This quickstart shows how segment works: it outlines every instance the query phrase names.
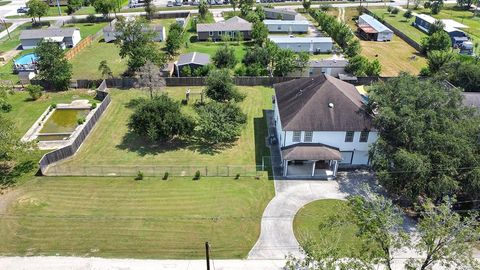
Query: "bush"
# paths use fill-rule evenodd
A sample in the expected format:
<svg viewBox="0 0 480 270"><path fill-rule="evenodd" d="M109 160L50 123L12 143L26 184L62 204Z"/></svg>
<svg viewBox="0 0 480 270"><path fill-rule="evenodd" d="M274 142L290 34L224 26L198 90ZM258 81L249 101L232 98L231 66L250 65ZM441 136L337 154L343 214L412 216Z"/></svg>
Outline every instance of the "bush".
<svg viewBox="0 0 480 270"><path fill-rule="evenodd" d="M237 180L240 178L240 174L238 172L235 177L236 181Z"/></svg>
<svg viewBox="0 0 480 270"><path fill-rule="evenodd" d="M96 16L92 14L91 14L87 16L86 21L90 23L95 23L97 20Z"/></svg>
<svg viewBox="0 0 480 270"><path fill-rule="evenodd" d="M84 117L77 119L78 126L79 125L80 125L84 123L85 123L86 120L85 117Z"/></svg>
<svg viewBox="0 0 480 270"><path fill-rule="evenodd" d="M325 11L325 12L331 9L332 7L332 5L330 4L321 4L320 6L320 10Z"/></svg>
<svg viewBox="0 0 480 270"><path fill-rule="evenodd" d="M91 109L95 109L97 107L97 103L95 102L93 102L91 106Z"/></svg>
<svg viewBox="0 0 480 270"><path fill-rule="evenodd" d="M169 176L169 173L167 172L165 172L163 177L162 180L167 180Z"/></svg>
<svg viewBox="0 0 480 270"><path fill-rule="evenodd" d="M388 12L391 13L393 9L393 7L392 6L388 6L387 9Z"/></svg>
<svg viewBox="0 0 480 270"><path fill-rule="evenodd" d="M211 99L220 102L237 101L241 101L245 98L244 94L240 93L233 83L233 79L230 74L228 69L224 69L220 70L212 70L207 78L206 83L206 95Z"/></svg>
<svg viewBox="0 0 480 270"><path fill-rule="evenodd" d="M400 11L399 8L395 7L391 10L391 12L392 14L397 15L399 12Z"/></svg>
<svg viewBox="0 0 480 270"><path fill-rule="evenodd" d="M200 180L201 176L201 174L199 170L198 169L195 173L193 180Z"/></svg>
<svg viewBox="0 0 480 270"><path fill-rule="evenodd" d="M136 175L135 180L143 180L144 176L144 175L142 171L138 171L137 173L137 177Z"/></svg>
<svg viewBox="0 0 480 270"><path fill-rule="evenodd" d="M54 102L51 106L51 109L55 109L57 106L56 102L55 104Z"/></svg>
<svg viewBox="0 0 480 270"><path fill-rule="evenodd" d="M38 100L42 95L43 87L39 85L27 85L25 88L25 89L29 94L32 100Z"/></svg>

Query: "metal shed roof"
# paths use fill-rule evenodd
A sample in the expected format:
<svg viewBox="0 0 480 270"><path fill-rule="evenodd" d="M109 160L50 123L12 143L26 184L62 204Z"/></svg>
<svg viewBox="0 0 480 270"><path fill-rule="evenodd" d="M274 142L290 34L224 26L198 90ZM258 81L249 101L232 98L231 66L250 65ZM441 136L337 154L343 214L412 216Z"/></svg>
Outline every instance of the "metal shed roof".
<svg viewBox="0 0 480 270"><path fill-rule="evenodd" d="M309 22L305 20L269 20L265 20L263 21L265 25L309 25Z"/></svg>
<svg viewBox="0 0 480 270"><path fill-rule="evenodd" d="M179 58L177 62L177 66L180 66L190 64L206 65L210 63L210 56L207 54L196 52L190 52L192 53L183 54L179 56Z"/></svg>
<svg viewBox="0 0 480 270"><path fill-rule="evenodd" d="M387 32L392 33L394 32L387 27L371 16L367 14L364 14L359 17L360 18L370 26L378 32Z"/></svg>
<svg viewBox="0 0 480 270"><path fill-rule="evenodd" d="M294 44L303 43L333 43L333 41L331 37L299 37L279 36L269 36L269 38L272 42L277 43L296 43Z"/></svg>

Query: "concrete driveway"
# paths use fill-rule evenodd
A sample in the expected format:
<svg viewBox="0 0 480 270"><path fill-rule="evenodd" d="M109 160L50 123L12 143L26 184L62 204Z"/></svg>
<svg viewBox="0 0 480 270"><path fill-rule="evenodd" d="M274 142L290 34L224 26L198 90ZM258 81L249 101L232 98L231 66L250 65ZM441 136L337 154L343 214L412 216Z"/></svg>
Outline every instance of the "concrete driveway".
<svg viewBox="0 0 480 270"><path fill-rule="evenodd" d="M340 173L337 181L305 180L275 180L275 187L276 195L267 206L263 214L261 224L261 233L259 238L255 245L249 253L248 259L285 259L286 255L290 254L298 257L302 256L299 244L294 234L293 227L293 221L296 214L302 207L311 202L322 199L344 199L349 195L357 192L361 183L369 182L373 179L369 173L363 172L357 172L353 173Z"/></svg>

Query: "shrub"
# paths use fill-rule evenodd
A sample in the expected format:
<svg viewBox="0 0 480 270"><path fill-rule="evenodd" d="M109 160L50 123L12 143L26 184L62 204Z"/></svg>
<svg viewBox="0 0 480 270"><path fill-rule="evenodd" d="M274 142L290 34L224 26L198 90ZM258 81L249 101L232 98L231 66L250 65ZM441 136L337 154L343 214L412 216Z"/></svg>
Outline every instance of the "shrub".
<svg viewBox="0 0 480 270"><path fill-rule="evenodd" d="M165 172L163 177L162 180L167 180L169 176L169 173L167 172Z"/></svg>
<svg viewBox="0 0 480 270"><path fill-rule="evenodd" d="M238 172L235 177L236 181L237 180L240 178L240 174Z"/></svg>
<svg viewBox="0 0 480 270"><path fill-rule="evenodd" d="M91 106L91 109L95 109L97 107L97 103L95 102L93 102Z"/></svg>
<svg viewBox="0 0 480 270"><path fill-rule="evenodd" d="M25 89L29 94L32 100L38 100L42 95L43 87L39 85L29 85L25 87Z"/></svg>
<svg viewBox="0 0 480 270"><path fill-rule="evenodd" d="M399 11L399 8L395 7L391 10L391 13L395 15L399 13L400 9Z"/></svg>
<svg viewBox="0 0 480 270"><path fill-rule="evenodd" d="M78 126L79 125L80 125L84 123L85 123L86 120L85 117L84 117L77 119Z"/></svg>
<svg viewBox="0 0 480 270"><path fill-rule="evenodd" d="M199 170L198 169L195 173L193 180L200 180L201 176L201 174Z"/></svg>
<svg viewBox="0 0 480 270"><path fill-rule="evenodd" d="M143 180L144 175L142 171L138 171L137 173L137 177L136 175L135 180Z"/></svg>
<svg viewBox="0 0 480 270"><path fill-rule="evenodd" d="M51 109L55 109L57 107L56 103L54 103L51 105Z"/></svg>
<svg viewBox="0 0 480 270"><path fill-rule="evenodd" d="M392 6L388 6L387 9L388 12L391 13L393 9L393 7Z"/></svg>
<svg viewBox="0 0 480 270"><path fill-rule="evenodd" d="M91 14L87 16L86 21L90 23L95 23L97 19L95 15Z"/></svg>

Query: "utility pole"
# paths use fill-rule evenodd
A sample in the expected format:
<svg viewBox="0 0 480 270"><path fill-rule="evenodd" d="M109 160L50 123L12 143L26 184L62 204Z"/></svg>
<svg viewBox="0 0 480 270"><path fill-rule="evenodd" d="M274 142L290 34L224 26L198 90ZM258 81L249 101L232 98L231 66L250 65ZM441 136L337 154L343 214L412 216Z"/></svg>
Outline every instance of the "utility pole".
<svg viewBox="0 0 480 270"><path fill-rule="evenodd" d="M207 269L208 270L210 270L210 257L209 259L210 255L209 257L210 254L209 249L210 245L209 247L209 242L205 242L206 259Z"/></svg>
<svg viewBox="0 0 480 270"><path fill-rule="evenodd" d="M57 6L59 14L59 16L62 16L60 5L60 0L55 1L57 2Z"/></svg>
<svg viewBox="0 0 480 270"><path fill-rule="evenodd" d="M10 38L11 40L10 32L4 19L2 19L2 21L7 32L9 40Z"/></svg>

